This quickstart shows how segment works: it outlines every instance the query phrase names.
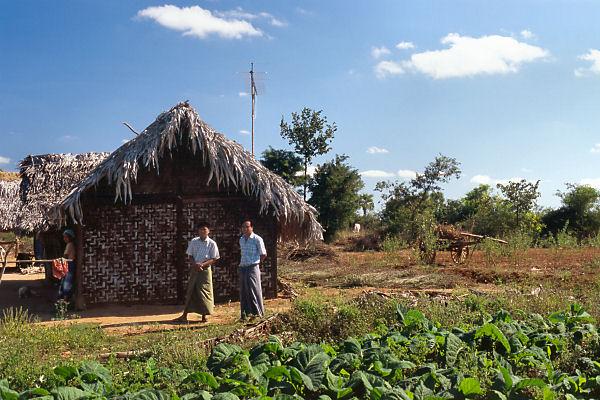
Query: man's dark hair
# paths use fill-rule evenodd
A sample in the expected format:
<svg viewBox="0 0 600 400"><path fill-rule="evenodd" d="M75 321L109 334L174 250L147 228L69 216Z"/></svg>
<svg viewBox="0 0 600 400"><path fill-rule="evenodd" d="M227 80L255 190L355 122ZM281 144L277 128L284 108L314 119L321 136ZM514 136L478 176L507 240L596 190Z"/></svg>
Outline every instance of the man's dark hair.
<svg viewBox="0 0 600 400"><path fill-rule="evenodd" d="M203 220L204 221L199 221L196 226L196 229L200 229L206 227L206 228L210 228L208 222Z"/></svg>
<svg viewBox="0 0 600 400"><path fill-rule="evenodd" d="M240 225L240 226L245 224L245 222L249 222L250 223L250 227L253 227L253 224L251 220L247 219L246 219L242 221Z"/></svg>

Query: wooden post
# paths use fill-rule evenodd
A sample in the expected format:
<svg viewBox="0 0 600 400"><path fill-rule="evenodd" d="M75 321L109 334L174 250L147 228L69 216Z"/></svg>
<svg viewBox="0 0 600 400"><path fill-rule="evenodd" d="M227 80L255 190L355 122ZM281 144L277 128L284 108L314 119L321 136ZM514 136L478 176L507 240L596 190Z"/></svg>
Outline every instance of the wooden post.
<svg viewBox="0 0 600 400"><path fill-rule="evenodd" d="M78 224L79 225L75 225L76 241L76 270L75 277L76 285L75 302L75 306L77 310L86 310L85 295L83 292L83 282L84 276L83 272L84 262L84 246L85 234L84 230L82 226Z"/></svg>

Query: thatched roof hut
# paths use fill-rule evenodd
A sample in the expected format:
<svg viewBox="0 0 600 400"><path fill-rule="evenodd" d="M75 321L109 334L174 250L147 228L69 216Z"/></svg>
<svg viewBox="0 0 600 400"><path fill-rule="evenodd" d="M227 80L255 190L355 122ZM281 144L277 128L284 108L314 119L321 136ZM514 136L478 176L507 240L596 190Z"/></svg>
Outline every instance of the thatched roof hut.
<svg viewBox="0 0 600 400"><path fill-rule="evenodd" d="M91 170L107 157L109 153L90 153L80 154L58 154L30 155L24 158L19 164L21 177L20 192L20 198L23 203L20 211L17 225L20 230L29 232L45 230L57 225L59 221L54 219L50 211L61 202L80 181L89 174Z"/></svg>
<svg viewBox="0 0 600 400"><path fill-rule="evenodd" d="M100 184L102 180L115 188L115 201L131 202L132 196L132 185L136 180L139 170L145 168L154 169L158 175L160 171L159 160L164 157L171 157L175 150L185 147L209 169L206 185L214 184L218 187L241 192L248 196L254 197L260 202L260 214L272 214L278 220L281 240L313 241L322 239L323 229L316 219L316 210L304 201L294 188L277 175L271 172L255 159L238 143L228 139L201 120L194 108L184 102L159 115L156 120L134 139L124 144L89 173L62 203L61 209L76 222L84 222L80 199L85 191Z"/></svg>
<svg viewBox="0 0 600 400"><path fill-rule="evenodd" d="M18 174L13 174L2 172L2 176L0 178L0 231L11 231L16 229L17 223L17 219L21 204L19 194L19 187L20 183Z"/></svg>
<svg viewBox="0 0 600 400"><path fill-rule="evenodd" d="M242 220L253 220L256 232L263 237L269 257L261 265L264 297L275 297L277 292L277 240L308 241L322 239L322 229L316 218L316 211L285 181L265 168L237 143L228 139L201 120L195 110L188 103L181 103L162 114L139 135L123 145L101 162L73 189L56 210L64 224L73 224L77 234L77 259L78 303L131 303L142 302L173 303L183 300L189 267L185 254L188 241L197 235L197 222L208 221L212 235L221 250L221 257L212 274L217 302L238 298L239 228Z"/></svg>

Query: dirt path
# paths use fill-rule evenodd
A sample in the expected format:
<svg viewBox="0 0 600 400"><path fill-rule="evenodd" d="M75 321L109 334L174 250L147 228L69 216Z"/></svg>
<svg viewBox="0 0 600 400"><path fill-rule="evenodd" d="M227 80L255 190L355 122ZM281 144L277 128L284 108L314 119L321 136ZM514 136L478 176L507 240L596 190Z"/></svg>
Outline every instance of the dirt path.
<svg viewBox="0 0 600 400"><path fill-rule="evenodd" d="M22 275L14 272L5 274L0 287L0 313L9 308L23 308L40 320L40 324L62 324L83 323L98 324L111 333L133 334L154 331L193 328L199 328L205 324L199 323L200 316L193 314L189 314L190 324L175 323L172 321L181 314L182 305L106 305L94 307L83 311L68 313L71 318L59 321L51 320L55 317L54 298L57 289L44 285L44 274ZM231 302L224 304L216 304L215 309L215 314L210 317L209 324L234 324L239 318L239 302ZM286 298L265 300L265 307L268 313L282 312L290 308L291 302ZM35 296L27 298L19 298L18 293L19 288L26 286L34 290Z"/></svg>

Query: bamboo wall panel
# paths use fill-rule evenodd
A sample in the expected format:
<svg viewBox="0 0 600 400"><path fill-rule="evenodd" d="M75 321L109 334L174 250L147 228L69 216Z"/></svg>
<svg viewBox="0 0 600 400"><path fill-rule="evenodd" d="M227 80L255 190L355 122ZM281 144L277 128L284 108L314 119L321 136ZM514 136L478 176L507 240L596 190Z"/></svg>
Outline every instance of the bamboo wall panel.
<svg viewBox="0 0 600 400"><path fill-rule="evenodd" d="M173 303L177 301L177 275L174 255L176 207L173 203L141 204L125 206L103 206L87 209L88 223L84 228L84 259L82 275L82 287L87 304L102 303Z"/></svg>

